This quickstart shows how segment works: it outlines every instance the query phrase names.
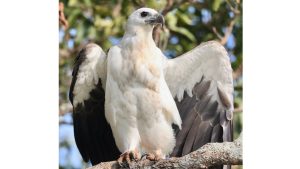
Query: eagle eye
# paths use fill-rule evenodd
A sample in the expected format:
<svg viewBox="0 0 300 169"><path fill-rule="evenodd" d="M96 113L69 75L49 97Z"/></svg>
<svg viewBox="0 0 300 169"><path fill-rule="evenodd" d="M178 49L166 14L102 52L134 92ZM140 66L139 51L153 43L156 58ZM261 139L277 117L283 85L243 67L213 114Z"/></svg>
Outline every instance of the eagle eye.
<svg viewBox="0 0 300 169"><path fill-rule="evenodd" d="M142 12L141 13L141 17L144 17L148 16L149 13L144 11Z"/></svg>

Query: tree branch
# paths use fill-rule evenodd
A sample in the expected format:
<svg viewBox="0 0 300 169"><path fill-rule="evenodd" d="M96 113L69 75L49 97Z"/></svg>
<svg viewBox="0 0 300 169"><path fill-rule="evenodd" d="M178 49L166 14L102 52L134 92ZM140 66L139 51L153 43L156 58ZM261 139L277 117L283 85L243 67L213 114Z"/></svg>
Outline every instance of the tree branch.
<svg viewBox="0 0 300 169"><path fill-rule="evenodd" d="M199 149L193 152L182 157L176 158L174 157L169 159L161 160L157 162L150 161L145 159L137 162L133 162L128 168L135 169L144 168L148 169L153 168L153 169L164 168L177 168L196 169L207 168L212 166L223 165L242 165L243 161L242 156L242 134L240 134L239 138L233 142L213 143L209 143L203 146ZM87 169L123 169L115 160L110 162L104 162L92 167Z"/></svg>
<svg viewBox="0 0 300 169"><path fill-rule="evenodd" d="M219 42L223 45L225 45L227 42L229 37L233 30L234 24L235 26L236 19L240 14L240 12L238 8L239 8L240 1L238 0L236 2L235 6L234 8L228 0L226 0L226 1L230 8L232 12L234 12L235 15L234 16L227 27L226 31L223 36L217 31L216 27L214 27L213 25L212 30L216 35L219 39Z"/></svg>
<svg viewBox="0 0 300 169"><path fill-rule="evenodd" d="M243 112L243 108L241 107L237 107L239 108L235 108L233 112L234 113L239 113Z"/></svg>
<svg viewBox="0 0 300 169"><path fill-rule="evenodd" d="M68 23L67 19L65 18L64 11L64 5L61 1L59 4L59 23L63 25L64 30L66 30L67 29L69 24Z"/></svg>
<svg viewBox="0 0 300 169"><path fill-rule="evenodd" d="M242 75L243 71L243 66L244 65L240 64L237 69L233 72L233 79L236 80L237 79Z"/></svg>
<svg viewBox="0 0 300 169"><path fill-rule="evenodd" d="M181 5L187 2L191 2L192 4L193 0L187 0L175 1L174 3L174 0L168 0L166 5L162 11L161 14L164 16L166 16L168 12L172 11L173 9L177 8ZM161 41L160 36L161 36L161 32L166 31L167 31L167 30L166 26L164 29L166 30L164 30L160 27L155 27L153 31L153 38L155 42L158 46L160 49L164 50L164 48L162 47L167 46L162 43L158 43ZM168 42L167 40L166 42Z"/></svg>
<svg viewBox="0 0 300 169"><path fill-rule="evenodd" d="M220 40L218 41L223 45L225 45L227 42L229 37L232 32L233 28L235 24L235 19L234 19L230 21L229 25L228 25L225 33L223 37L217 30L216 27L212 27L212 30L217 36Z"/></svg>

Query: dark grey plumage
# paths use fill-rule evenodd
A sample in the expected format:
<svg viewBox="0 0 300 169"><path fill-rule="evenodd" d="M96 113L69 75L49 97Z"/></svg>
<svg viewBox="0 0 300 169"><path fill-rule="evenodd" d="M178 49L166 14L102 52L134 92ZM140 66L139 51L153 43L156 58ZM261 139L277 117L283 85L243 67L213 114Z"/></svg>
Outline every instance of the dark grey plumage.
<svg viewBox="0 0 300 169"><path fill-rule="evenodd" d="M185 91L184 96L180 103L176 98L176 103L182 119L182 130L176 130L176 145L171 155L175 157L180 157L198 149L202 146L207 143L216 142L233 141L232 121L226 117L227 106L225 101L221 101L225 99L225 95L220 94L221 90L219 93L219 97L223 97L220 101L214 99L209 95L206 94L210 88L214 88L210 90L219 90L218 87L211 85L211 81L206 81L204 77L203 77L200 82L195 85L193 89L193 97L188 96ZM224 131L220 123L222 121L223 125L227 130ZM221 168L224 166L218 166L214 168Z"/></svg>
<svg viewBox="0 0 300 169"><path fill-rule="evenodd" d="M90 91L90 97L82 103L80 103L73 107L73 113L74 133L76 144L85 162L91 161L92 165L95 165L101 162L105 161L109 161L117 159L121 153L119 151L115 144L111 129L105 118L104 111L105 93L101 83L101 78L98 83L92 91ZM77 76L80 66L84 61L88 52L88 46L80 51L77 57L76 57L72 75L73 75L72 82L70 88L69 99L73 105L73 92L75 84L76 84Z"/></svg>

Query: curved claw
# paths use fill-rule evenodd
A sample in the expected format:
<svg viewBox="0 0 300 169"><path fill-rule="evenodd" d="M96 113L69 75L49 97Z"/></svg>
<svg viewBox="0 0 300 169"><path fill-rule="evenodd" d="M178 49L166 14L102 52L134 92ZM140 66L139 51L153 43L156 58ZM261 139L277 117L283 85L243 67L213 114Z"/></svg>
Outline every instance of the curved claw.
<svg viewBox="0 0 300 169"><path fill-rule="evenodd" d="M119 165L122 167L128 167L134 160L135 162L138 161L140 158L140 156L138 151L127 151L122 154L120 156L117 161L118 161Z"/></svg>
<svg viewBox="0 0 300 169"><path fill-rule="evenodd" d="M158 161L162 159L162 157L158 155L152 154L154 153L149 153L147 154L146 155L146 159L150 160L151 161Z"/></svg>

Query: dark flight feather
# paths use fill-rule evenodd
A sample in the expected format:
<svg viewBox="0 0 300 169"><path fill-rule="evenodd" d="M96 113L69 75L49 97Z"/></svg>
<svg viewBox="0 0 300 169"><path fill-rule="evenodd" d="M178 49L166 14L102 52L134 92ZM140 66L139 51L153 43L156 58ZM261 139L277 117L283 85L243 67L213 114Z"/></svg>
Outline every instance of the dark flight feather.
<svg viewBox="0 0 300 169"><path fill-rule="evenodd" d="M90 161L94 165L104 161L109 161L116 160L119 156L121 154L116 146L112 133L111 129L105 118L104 107L105 97L105 93L101 83L101 78L98 83L93 90L89 92L90 97L82 103L78 103L77 106L73 106L73 113L74 133L76 144L85 162ZM72 76L73 74L73 77L70 89L69 98L72 104L73 104L74 95L73 94L74 87L76 83L78 73L80 66L86 58L87 52L89 52L87 48L83 48L79 53L75 60Z"/></svg>
<svg viewBox="0 0 300 169"><path fill-rule="evenodd" d="M71 83L69 95L69 99L72 104L73 104L73 96L74 98L73 92L77 78L78 73L80 66L85 59L86 59L86 55L87 49L85 48L83 48L76 57L75 60L73 68L72 77L73 77Z"/></svg>
<svg viewBox="0 0 300 169"><path fill-rule="evenodd" d="M176 145L171 155L175 157L180 157L198 149L207 143L213 142L217 142L232 141L233 139L232 123L231 119L227 118L226 114L229 102L228 99L216 85L212 85L212 81L207 80L202 78L200 82L196 84L193 89L192 97L188 96L185 91L184 96L181 101L175 100L182 119L182 130L176 130ZM214 92L218 97L212 97L212 95L209 95L209 90ZM215 168L223 168L223 166L216 166ZM230 165L225 167L230 168Z"/></svg>

